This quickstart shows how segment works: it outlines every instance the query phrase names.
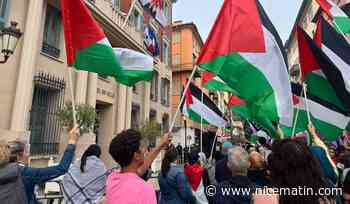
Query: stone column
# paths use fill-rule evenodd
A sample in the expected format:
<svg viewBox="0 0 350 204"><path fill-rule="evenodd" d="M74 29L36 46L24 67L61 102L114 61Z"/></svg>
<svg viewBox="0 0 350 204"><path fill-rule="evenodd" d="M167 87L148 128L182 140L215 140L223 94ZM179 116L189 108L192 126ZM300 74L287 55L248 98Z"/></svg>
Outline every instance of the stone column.
<svg viewBox="0 0 350 204"><path fill-rule="evenodd" d="M23 39L23 43L21 57L19 64L19 71L17 81L15 97L13 107L11 125L11 131L22 131L26 130L29 120L29 113L31 101L33 86L33 78L39 46L40 45L39 40L40 32L42 31L41 26L42 18L43 14L44 0L29 0L27 19L24 31Z"/></svg>
<svg viewBox="0 0 350 204"><path fill-rule="evenodd" d="M131 120L132 104L132 96L133 94L132 87L127 87L127 91L125 92L127 92L126 103L126 107L125 111L126 109L125 122L125 129L127 129L131 127Z"/></svg>
<svg viewBox="0 0 350 204"><path fill-rule="evenodd" d="M143 107L141 115L142 115L142 121L149 121L150 108L150 104L151 100L150 99L150 94L151 84L147 82L144 82L143 103L142 105Z"/></svg>
<svg viewBox="0 0 350 204"><path fill-rule="evenodd" d="M88 85L87 96L87 100L86 102L90 105L94 107L96 106L96 99L97 91L98 79L98 75L95 73L91 73L90 71L88 78Z"/></svg>
<svg viewBox="0 0 350 204"><path fill-rule="evenodd" d="M75 95L75 102L78 106L80 104L84 104L86 103L87 89L88 71L77 71L76 78Z"/></svg>
<svg viewBox="0 0 350 204"><path fill-rule="evenodd" d="M125 129L125 124L126 102L126 97L127 87L123 85L119 84L118 85L118 90L117 107L117 121L116 119L117 125L117 133L118 133Z"/></svg>

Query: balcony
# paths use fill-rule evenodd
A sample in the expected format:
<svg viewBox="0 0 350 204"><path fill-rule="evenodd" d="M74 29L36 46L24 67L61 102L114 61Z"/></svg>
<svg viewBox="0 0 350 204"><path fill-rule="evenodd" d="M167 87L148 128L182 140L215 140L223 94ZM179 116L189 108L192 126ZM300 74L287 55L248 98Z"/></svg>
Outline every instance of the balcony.
<svg viewBox="0 0 350 204"><path fill-rule="evenodd" d="M137 31L135 26L130 23L129 21L124 25L124 24L127 14L122 12L117 8L115 8L110 0L87 0L86 2L89 7L93 9L97 9L96 13L103 13L102 18L107 19L117 26L121 31L123 35L128 36L140 46L144 49L143 40L143 32L141 32Z"/></svg>
<svg viewBox="0 0 350 204"><path fill-rule="evenodd" d="M48 43L43 42L42 47L42 52L46 54L55 58L59 58L60 56L60 49L57 48L48 44Z"/></svg>

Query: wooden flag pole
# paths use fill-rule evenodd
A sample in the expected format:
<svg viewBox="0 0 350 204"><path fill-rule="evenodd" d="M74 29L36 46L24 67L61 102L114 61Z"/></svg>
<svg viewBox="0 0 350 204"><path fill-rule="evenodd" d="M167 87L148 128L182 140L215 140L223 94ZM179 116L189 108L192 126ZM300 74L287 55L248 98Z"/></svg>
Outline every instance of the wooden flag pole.
<svg viewBox="0 0 350 204"><path fill-rule="evenodd" d="M203 152L203 118L201 114L201 118L200 131L200 152ZM201 102L203 105L203 91L201 88L202 93L201 94Z"/></svg>
<svg viewBox="0 0 350 204"><path fill-rule="evenodd" d="M76 107L74 94L73 87L72 72L72 68L70 67L68 67L68 79L70 90L71 95L71 99L73 115L73 127L77 126L78 124L77 125L76 112Z"/></svg>
<svg viewBox="0 0 350 204"><path fill-rule="evenodd" d="M197 69L197 67L196 65L193 69L193 70L189 78L184 90L181 98L175 113L173 117L173 119L170 127L169 132L172 132L174 126L176 121L176 118L180 110L181 106L181 105L183 102L186 94L184 93L186 93L188 89L192 79Z"/></svg>
<svg viewBox="0 0 350 204"><path fill-rule="evenodd" d="M311 119L309 107L309 104L307 96L307 86L304 82L303 85L303 90L305 98L306 109L307 111L308 122L311 123Z"/></svg>
<svg viewBox="0 0 350 204"><path fill-rule="evenodd" d="M294 135L296 130L297 120L298 122L298 117L300 110L299 108L298 107L297 111L295 119L293 124L292 135L293 137ZM300 97L302 97L304 90L304 85L300 94ZM298 106L299 107L299 104L297 104L297 108Z"/></svg>

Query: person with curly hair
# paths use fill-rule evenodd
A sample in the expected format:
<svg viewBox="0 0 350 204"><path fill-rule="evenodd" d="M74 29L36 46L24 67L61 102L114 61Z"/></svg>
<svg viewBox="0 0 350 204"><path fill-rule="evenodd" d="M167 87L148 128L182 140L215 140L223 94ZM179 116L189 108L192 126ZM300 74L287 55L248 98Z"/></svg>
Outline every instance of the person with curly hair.
<svg viewBox="0 0 350 204"><path fill-rule="evenodd" d="M314 192L318 192L319 189L329 187L325 179L318 161L305 143L298 140L286 139L274 142L272 148L272 152L268 159L268 169L271 175L272 185L275 188L288 188L290 189L302 187L311 188ZM257 204L269 203L274 204L323 204L334 203L334 200L330 197L318 195L276 195L258 194L254 196L254 203Z"/></svg>
<svg viewBox="0 0 350 204"><path fill-rule="evenodd" d="M154 159L155 159L162 149L169 145L171 139L168 133L164 136L154 150L145 156L146 152L147 146L143 141L140 132L132 129L128 129L118 134L111 142L109 148L109 152L113 159L121 166L121 172L116 171L112 172L107 179L106 190L106 200L108 204L119 204L123 203L144 204L155 204L157 203L155 191L152 186L146 183L140 176L144 175L145 173L150 167Z"/></svg>

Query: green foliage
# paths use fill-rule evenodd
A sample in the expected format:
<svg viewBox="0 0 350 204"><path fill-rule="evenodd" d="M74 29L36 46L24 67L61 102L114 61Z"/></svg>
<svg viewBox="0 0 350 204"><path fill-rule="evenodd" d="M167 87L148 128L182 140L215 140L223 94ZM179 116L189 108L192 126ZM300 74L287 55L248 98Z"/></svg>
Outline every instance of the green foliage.
<svg viewBox="0 0 350 204"><path fill-rule="evenodd" d="M76 117L78 125L79 125L81 134L87 133L92 131L94 127L96 119L96 113L95 108L90 105L86 104L75 105L76 111ZM73 111L71 102L69 102L65 104L65 105L58 113L57 115L60 122L62 126L68 127L70 130L73 126Z"/></svg>
<svg viewBox="0 0 350 204"><path fill-rule="evenodd" d="M144 139L148 140L151 144L155 144L156 140L156 138L161 136L161 125L155 121L146 121L139 127L138 132L139 130L141 134Z"/></svg>

